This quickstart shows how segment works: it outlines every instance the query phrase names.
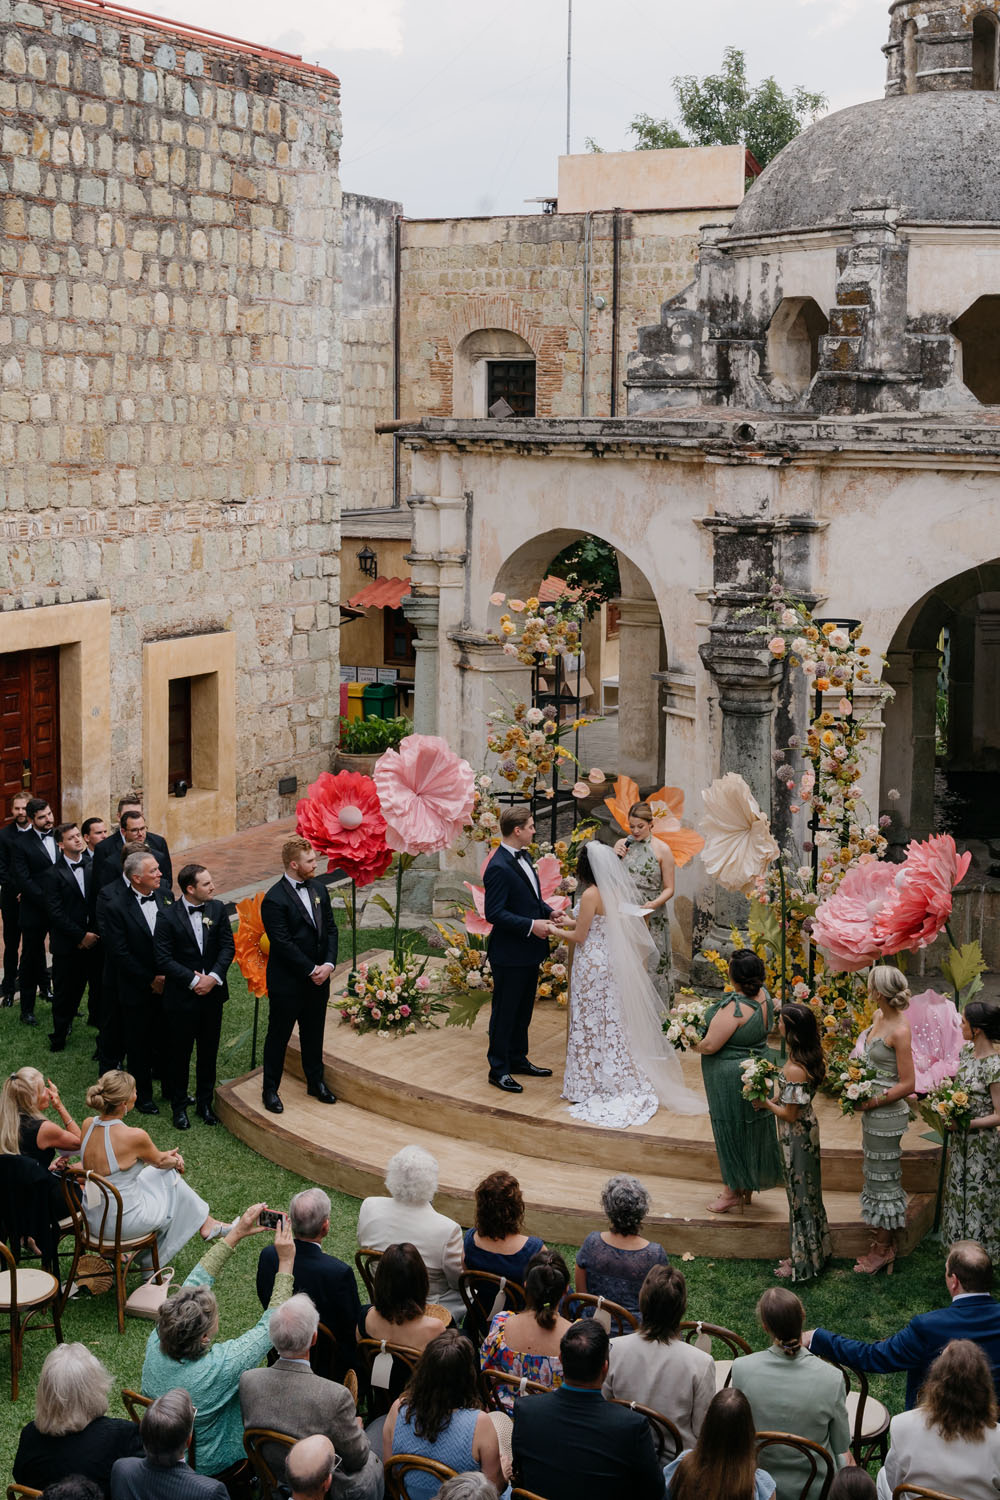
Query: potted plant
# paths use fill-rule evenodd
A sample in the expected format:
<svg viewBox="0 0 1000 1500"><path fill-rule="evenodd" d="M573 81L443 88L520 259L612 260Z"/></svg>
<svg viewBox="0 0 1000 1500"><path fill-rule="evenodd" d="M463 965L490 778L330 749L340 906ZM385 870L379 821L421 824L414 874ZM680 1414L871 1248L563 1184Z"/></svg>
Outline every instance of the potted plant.
<svg viewBox="0 0 1000 1500"><path fill-rule="evenodd" d="M341 717L339 748L334 757L333 772L348 770L371 776L376 760L388 748L397 748L402 740L413 732L412 722L404 717L385 719L375 717L350 721Z"/></svg>

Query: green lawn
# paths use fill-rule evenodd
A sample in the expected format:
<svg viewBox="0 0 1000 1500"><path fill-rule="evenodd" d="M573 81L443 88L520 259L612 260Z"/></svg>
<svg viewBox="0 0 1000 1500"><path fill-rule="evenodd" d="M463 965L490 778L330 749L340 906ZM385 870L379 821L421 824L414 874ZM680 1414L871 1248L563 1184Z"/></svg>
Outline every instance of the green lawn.
<svg viewBox="0 0 1000 1500"><path fill-rule="evenodd" d="M942 1252L927 1242L910 1258L897 1264L895 1276L863 1279L851 1274L850 1263L840 1262L803 1295L809 1320L865 1338L879 1338L895 1330L914 1313L941 1304L945 1296ZM192 1117L192 1129L182 1135L173 1129L167 1105L159 1117L148 1122L136 1115L135 1123L148 1124L159 1146L182 1146L190 1181L221 1218L232 1217L256 1199L281 1207L308 1181L265 1160L219 1127L211 1130ZM772 1262L698 1259L683 1266L689 1288L689 1314L740 1331L756 1349L766 1343L753 1318L756 1299L771 1281ZM93 1033L78 1019L66 1052L53 1057L48 1050L49 1007L39 1006L40 1025L32 1030L19 1025L17 1008L0 1011L0 1052L7 1070L31 1063L54 1079L77 1122L83 1118L85 1089L94 1080ZM151 1325L129 1319L124 1335L118 1335L112 1294L92 1298L85 1294L68 1302L64 1318L64 1337L86 1342L114 1374L113 1415L124 1415L117 1392L123 1386L139 1387L143 1352ZM260 1314L253 1283L260 1240L243 1242L217 1286L223 1338L243 1332ZM51 1332L28 1334L18 1404L0 1398L0 1474L7 1483L19 1429L33 1413L33 1394L40 1367L53 1342ZM236 1076L249 1069L252 1002L235 967L220 1056L220 1076ZM357 1200L334 1192L329 1251L351 1262L356 1245ZM875 1377L872 1390L896 1412L902 1408L903 1376ZM200 1241L194 1240L175 1260L180 1281L198 1259ZM385 932L375 931L361 935L362 948L385 946ZM0 1354L0 1380L9 1381L8 1354ZM561 1247L572 1264L573 1247ZM484 1159L484 1173L493 1165Z"/></svg>

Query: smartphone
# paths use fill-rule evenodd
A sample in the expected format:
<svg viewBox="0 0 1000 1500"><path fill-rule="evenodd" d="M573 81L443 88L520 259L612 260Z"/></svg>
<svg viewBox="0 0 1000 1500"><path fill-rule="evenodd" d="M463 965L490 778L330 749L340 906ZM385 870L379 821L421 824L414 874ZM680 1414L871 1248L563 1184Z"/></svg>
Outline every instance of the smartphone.
<svg viewBox="0 0 1000 1500"><path fill-rule="evenodd" d="M268 1209L262 1209L258 1217L258 1225L270 1229L276 1229L281 1226L284 1220L284 1215L281 1211L277 1211Z"/></svg>

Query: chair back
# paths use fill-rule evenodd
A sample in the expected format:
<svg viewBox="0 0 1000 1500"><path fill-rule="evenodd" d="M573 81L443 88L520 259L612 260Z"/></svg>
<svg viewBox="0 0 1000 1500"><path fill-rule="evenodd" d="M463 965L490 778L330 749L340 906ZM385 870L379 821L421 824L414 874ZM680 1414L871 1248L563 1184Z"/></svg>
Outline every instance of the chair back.
<svg viewBox="0 0 1000 1500"><path fill-rule="evenodd" d="M287 1434L271 1429L255 1427L249 1427L244 1430L243 1443L251 1467L259 1479L263 1495L268 1496L275 1495L279 1486L285 1481L274 1470L264 1451L267 1445L272 1445L285 1455L293 1447L297 1439Z"/></svg>
<svg viewBox="0 0 1000 1500"><path fill-rule="evenodd" d="M34 1497L40 1497L43 1491L34 1489L14 1483L7 1485L6 1494L7 1500L21 1500L21 1496L26 1500L34 1500Z"/></svg>
<svg viewBox="0 0 1000 1500"><path fill-rule="evenodd" d="M0 1241L0 1316L6 1318L10 1344L11 1400L18 1400L19 1376L23 1361L23 1339L29 1328L53 1328L57 1344L62 1342L60 1318L60 1284L58 1278L47 1270L31 1267L20 1268L7 1245ZM33 1319L47 1309L51 1309L52 1323L34 1324Z"/></svg>
<svg viewBox="0 0 1000 1500"><path fill-rule="evenodd" d="M343 1382L344 1388L348 1391L357 1408L359 1397L359 1387L357 1375L353 1368L348 1368L344 1375Z"/></svg>
<svg viewBox="0 0 1000 1500"><path fill-rule="evenodd" d="M456 1476L457 1471L444 1464L423 1456L404 1454L397 1454L389 1458L384 1465L385 1488L388 1500L412 1500L407 1485L407 1480L410 1474L417 1473L427 1475L438 1481L438 1487L447 1480Z"/></svg>
<svg viewBox="0 0 1000 1500"><path fill-rule="evenodd" d="M738 1334L720 1325L699 1320L695 1321L683 1321L680 1325L680 1335L685 1342L711 1354L715 1362L717 1391L726 1388L730 1385L733 1359L752 1352L751 1346ZM722 1344L727 1352L728 1358L718 1359L715 1354L715 1342Z"/></svg>
<svg viewBox="0 0 1000 1500"><path fill-rule="evenodd" d="M123 1208L121 1196L114 1184L98 1173L79 1167L67 1167L64 1177L64 1197L68 1212L73 1222L74 1233L84 1249L103 1255L112 1253L116 1256L122 1252L121 1223ZM96 1231L83 1211L83 1197L88 1182L93 1183L100 1193L102 1200L100 1219ZM78 1184L79 1196L72 1191L72 1183Z"/></svg>
<svg viewBox="0 0 1000 1500"><path fill-rule="evenodd" d="M850 1447L856 1464L862 1467L875 1458L884 1463L888 1445L888 1434L891 1416L884 1404L870 1397L868 1380L865 1372L844 1365L825 1356L820 1356L840 1371L845 1383L847 1411L852 1433Z"/></svg>
<svg viewBox="0 0 1000 1500"><path fill-rule="evenodd" d="M489 1368L482 1371L481 1377L488 1410L504 1411L499 1395L500 1387L506 1388L512 1396L545 1395L550 1393L552 1388L534 1380L496 1369Z"/></svg>
<svg viewBox="0 0 1000 1500"><path fill-rule="evenodd" d="M380 1258L383 1252L375 1249L362 1247L355 1254L355 1264L363 1282L370 1300L374 1301L374 1275L375 1265Z"/></svg>
<svg viewBox="0 0 1000 1500"><path fill-rule="evenodd" d="M677 1426L664 1414L634 1401L628 1401L611 1398L611 1404L623 1405L645 1417L651 1429L654 1443L659 1461L665 1465L680 1455L684 1448L684 1440Z"/></svg>
<svg viewBox="0 0 1000 1500"><path fill-rule="evenodd" d="M834 1461L828 1450L813 1441L788 1433L765 1431L757 1431L756 1436L758 1460L761 1467L768 1467L763 1459L764 1450L773 1447L788 1447L805 1461L809 1468L809 1474L797 1493L786 1487L782 1492L784 1500L826 1500L835 1475ZM814 1491L813 1486L819 1475L825 1472L820 1489Z"/></svg>
<svg viewBox="0 0 1000 1500"><path fill-rule="evenodd" d="M387 1412L392 1401L416 1367L422 1351L383 1340L364 1338L357 1341L357 1349L364 1363L366 1395L369 1419ZM388 1386L372 1385L372 1374L375 1361L380 1354L389 1354L392 1360L392 1367Z"/></svg>
<svg viewBox="0 0 1000 1500"><path fill-rule="evenodd" d="M462 1272L459 1277L458 1289L467 1310L464 1330L478 1345L484 1338L493 1315L501 1310L520 1311L526 1307L526 1296L522 1285L508 1278L478 1269Z"/></svg>
<svg viewBox="0 0 1000 1500"><path fill-rule="evenodd" d="M911 1500L911 1496L916 1500L961 1500L953 1495L919 1486L903 1483L894 1488L892 1492L892 1500Z"/></svg>
<svg viewBox="0 0 1000 1500"><path fill-rule="evenodd" d="M587 1315L584 1309L592 1309L595 1315L599 1312L605 1313L610 1321L609 1331L611 1338L639 1330L639 1320L630 1312L622 1306L607 1298L573 1290L567 1290L558 1306L560 1314L571 1321L575 1321Z"/></svg>
<svg viewBox="0 0 1000 1500"><path fill-rule="evenodd" d="M123 1388L121 1392L121 1398L128 1417L136 1425L140 1424L144 1413L152 1404L152 1398L147 1397L129 1388ZM196 1468L196 1443L193 1427L187 1446L189 1462L192 1469Z"/></svg>

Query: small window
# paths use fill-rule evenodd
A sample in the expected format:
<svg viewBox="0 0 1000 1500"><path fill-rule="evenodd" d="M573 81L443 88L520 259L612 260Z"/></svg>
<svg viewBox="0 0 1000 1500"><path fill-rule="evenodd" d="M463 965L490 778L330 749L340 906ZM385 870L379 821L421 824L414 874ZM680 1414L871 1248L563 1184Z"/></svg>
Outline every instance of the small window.
<svg viewBox="0 0 1000 1500"><path fill-rule="evenodd" d="M384 660L387 665L402 666L415 666L415 653L413 642L416 636L416 628L406 617L401 608L384 609Z"/></svg>
<svg viewBox="0 0 1000 1500"><path fill-rule="evenodd" d="M516 417L533 417L535 413L535 360L516 359L518 360L487 361L487 394L486 411L500 398L506 400Z"/></svg>
<svg viewBox="0 0 1000 1500"><path fill-rule="evenodd" d="M620 605L614 602L609 602L606 606L606 624L605 639L610 641L619 637L620 633Z"/></svg>
<svg viewBox="0 0 1000 1500"><path fill-rule="evenodd" d="M172 792L175 785L180 779L192 785L191 712L192 678L169 679L168 690L168 790Z"/></svg>
<svg viewBox="0 0 1000 1500"><path fill-rule="evenodd" d="M972 86L975 91L995 91L997 87L997 20L991 13L981 12L974 18L972 34Z"/></svg>
<svg viewBox="0 0 1000 1500"><path fill-rule="evenodd" d="M965 385L983 405L1000 405L1000 295L987 295L979 298L952 324L951 331L958 338L961 351L959 373Z"/></svg>
<svg viewBox="0 0 1000 1500"><path fill-rule="evenodd" d="M829 321L811 297L785 297L779 305L772 318L767 337L767 370L771 378L796 395L806 391L819 366L819 341L828 331Z"/></svg>

